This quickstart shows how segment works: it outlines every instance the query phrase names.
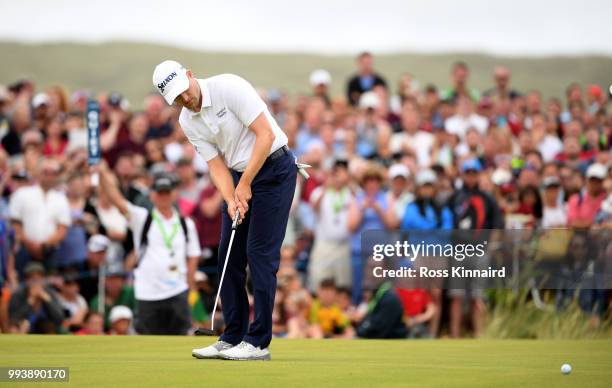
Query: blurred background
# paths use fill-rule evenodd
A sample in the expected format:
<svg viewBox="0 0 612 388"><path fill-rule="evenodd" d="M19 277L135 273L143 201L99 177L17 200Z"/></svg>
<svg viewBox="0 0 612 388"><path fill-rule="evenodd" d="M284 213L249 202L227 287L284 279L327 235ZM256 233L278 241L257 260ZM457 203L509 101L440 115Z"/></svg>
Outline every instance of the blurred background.
<svg viewBox="0 0 612 388"><path fill-rule="evenodd" d="M574 279L547 291L537 288L483 290L471 285L437 284L418 289L406 284L380 284L367 276L370 269L361 257L359 237L367 229L528 229L525 245L537 247L520 255L551 257L554 270L574 269L577 262L598 272L612 255L608 231L612 223L612 107L610 100L612 57L612 5L605 1L518 1L495 4L483 0L410 2L398 1L311 1L288 5L281 1L180 2L143 1L91 3L63 0L0 3L3 21L0 25L0 190L0 331L25 333L136 334L138 315L133 287L134 251L129 221L91 181L84 116L88 100L100 102L102 152L124 197L134 205L151 209L151 185L158 174L168 174L176 181L177 210L194 220L202 253L188 295L192 321L190 333L216 319L223 328L222 316L210 317L217 283L217 256L222 200L210 180L205 162L195 153L178 124L178 107L168 107L150 84L154 66L165 59L176 59L202 79L220 73L236 73L252 83L286 134L297 157L314 166L309 180L299 179L282 255L275 314L275 335L293 338L350 337L451 337L594 338L611 336L609 280L597 277Z"/></svg>

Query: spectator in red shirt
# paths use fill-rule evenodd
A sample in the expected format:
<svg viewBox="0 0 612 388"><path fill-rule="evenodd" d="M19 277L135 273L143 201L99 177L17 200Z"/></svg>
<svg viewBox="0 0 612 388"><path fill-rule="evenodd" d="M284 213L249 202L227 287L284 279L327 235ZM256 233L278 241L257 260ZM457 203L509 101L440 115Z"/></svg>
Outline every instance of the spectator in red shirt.
<svg viewBox="0 0 612 388"><path fill-rule="evenodd" d="M555 161L562 163L572 168L580 168L584 164L588 162L593 155L589 153L583 153L581 149L579 141L577 137L569 136L565 136L563 144L563 151L555 157Z"/></svg>
<svg viewBox="0 0 612 388"><path fill-rule="evenodd" d="M58 157L64 155L68 142L65 136L64 120L59 116L57 116L49 122L45 128L46 139L43 146L43 155L50 157Z"/></svg>
<svg viewBox="0 0 612 388"><path fill-rule="evenodd" d="M398 288L396 291L400 299L404 309L404 320L409 331L408 338L430 338L431 334L429 326L432 319L435 315L437 308L427 290L421 289L404 289Z"/></svg>

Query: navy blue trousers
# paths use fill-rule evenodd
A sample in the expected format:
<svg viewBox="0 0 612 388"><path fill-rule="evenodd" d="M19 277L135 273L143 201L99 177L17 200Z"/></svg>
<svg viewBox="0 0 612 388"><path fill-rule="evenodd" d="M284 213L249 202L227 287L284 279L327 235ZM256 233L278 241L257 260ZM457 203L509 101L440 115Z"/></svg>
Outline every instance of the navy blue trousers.
<svg viewBox="0 0 612 388"><path fill-rule="evenodd" d="M272 337L272 315L277 281L276 276L280 261L280 248L285 235L289 213L295 190L297 169L293 155L289 152L273 160L267 159L251 184L252 198L249 204L249 209L243 221L236 230L220 295L224 320L226 325L225 330L220 339L234 345L244 341L262 349L268 347ZM223 205L222 228L219 252L218 269L220 277L226 255L230 238L232 221L227 212L227 205ZM249 264L254 297L254 321L249 325L249 304L246 291L246 268ZM239 181L241 173L231 171L235 185Z"/></svg>

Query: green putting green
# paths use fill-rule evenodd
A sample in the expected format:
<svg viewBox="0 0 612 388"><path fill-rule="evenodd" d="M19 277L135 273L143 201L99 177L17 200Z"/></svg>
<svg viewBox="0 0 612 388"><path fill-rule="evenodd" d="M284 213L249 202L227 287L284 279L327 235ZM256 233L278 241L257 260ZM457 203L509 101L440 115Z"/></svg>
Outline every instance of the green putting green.
<svg viewBox="0 0 612 388"><path fill-rule="evenodd" d="M0 335L0 367L70 367L70 382L44 385L96 387L106 386L121 387L136 386L140 387L275 386L297 387L350 386L416 386L515 387L519 386L550 387L609 387L612 380L612 340L393 340L384 341L362 340L291 340L275 339L271 345L272 361L245 362L214 360L199 360L191 357L191 348L209 345L215 338L198 337L108 336L101 337L69 336L24 336ZM571 375L561 375L560 368L563 363L570 363L573 369ZM9 386L20 386L14 382Z"/></svg>

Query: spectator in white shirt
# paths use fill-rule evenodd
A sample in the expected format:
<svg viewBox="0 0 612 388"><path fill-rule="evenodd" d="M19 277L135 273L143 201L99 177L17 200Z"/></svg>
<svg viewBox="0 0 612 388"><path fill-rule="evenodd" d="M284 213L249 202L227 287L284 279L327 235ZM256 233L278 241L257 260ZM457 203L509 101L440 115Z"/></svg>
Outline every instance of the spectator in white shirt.
<svg viewBox="0 0 612 388"><path fill-rule="evenodd" d="M419 167L428 167L431 163L432 150L434 143L434 137L431 133L420 130L421 122L421 113L410 104L404 104L401 114L401 123L403 132L392 135L390 141L390 145L391 153L396 154L401 152L416 155Z"/></svg>
<svg viewBox="0 0 612 388"><path fill-rule="evenodd" d="M55 189L59 173L61 168L59 162L53 159L44 159L39 167L38 178L38 183L28 186L24 186L12 194L9 203L9 214L15 228L16 238L22 249L16 254L16 268L20 272L29 261L34 260L43 261L48 268L54 267L53 254L58 245L64 240L68 228L71 224L71 217L69 204L65 194Z"/></svg>
<svg viewBox="0 0 612 388"><path fill-rule="evenodd" d="M476 128L482 135L486 134L489 124L487 119L475 113L472 101L468 97L462 96L457 99L457 105L456 114L448 118L445 123L445 128L447 132L459 136L460 139L463 140L468 129L472 127Z"/></svg>
<svg viewBox="0 0 612 388"><path fill-rule="evenodd" d="M466 134L462 142L458 144L455 148L455 152L458 158L478 158L482 156L483 150L483 138L479 131L475 127L470 127L466 132Z"/></svg>
<svg viewBox="0 0 612 388"><path fill-rule="evenodd" d="M388 174L389 184L389 190L387 193L387 200L389 204L388 211L390 220L392 220L396 229L400 224L404 216L405 210L407 205L414 200L414 196L412 192L410 177L410 170L405 164L397 163L390 166Z"/></svg>
<svg viewBox="0 0 612 388"><path fill-rule="evenodd" d="M542 182L543 190L543 215L541 223L542 228L546 229L553 228L563 228L567 226L567 212L565 206L558 201L561 184L560 180L554 176L549 176L544 178Z"/></svg>
<svg viewBox="0 0 612 388"><path fill-rule="evenodd" d="M336 160L331 174L328 178L326 185L317 187L311 195L310 200L318 219L315 231L315 242L310 256L308 272L309 276L308 280L309 288L312 292L316 291L321 281L325 279L334 279L337 285L350 288L351 282L350 251L350 233L348 227L348 211L353 195L349 187L349 181L348 162L344 160Z"/></svg>
<svg viewBox="0 0 612 388"><path fill-rule="evenodd" d="M546 162L553 161L558 154L563 150L563 143L555 132L555 128L549 126L547 118L542 114L536 114L531 117L531 132L533 140L545 163Z"/></svg>

